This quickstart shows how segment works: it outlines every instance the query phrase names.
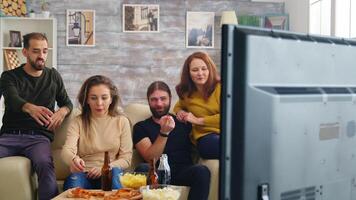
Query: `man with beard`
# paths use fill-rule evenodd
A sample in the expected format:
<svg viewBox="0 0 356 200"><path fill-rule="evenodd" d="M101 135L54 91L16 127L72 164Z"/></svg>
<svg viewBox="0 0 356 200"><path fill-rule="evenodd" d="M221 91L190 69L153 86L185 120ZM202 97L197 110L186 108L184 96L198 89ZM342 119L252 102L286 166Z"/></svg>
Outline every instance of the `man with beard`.
<svg viewBox="0 0 356 200"><path fill-rule="evenodd" d="M175 116L168 114L171 102L171 92L167 84L161 81L156 81L149 86L147 92L147 97L150 109L153 116L134 125L133 132L133 140L135 147L143 158L149 163L154 158L158 159L163 154L168 154L168 160L171 170L171 184L178 185L189 186L190 188L188 199L197 200L207 199L209 191L210 177L210 171L206 166L200 165L193 165L191 156L192 144L190 138L191 124L186 124L178 121ZM148 164L140 164L135 171L148 172Z"/></svg>
<svg viewBox="0 0 356 200"><path fill-rule="evenodd" d="M39 191L38 189L39 199L47 200L53 198L58 192L51 153L50 144L54 137L53 131L60 125L65 117L72 109L72 104L67 94L61 77L57 71L53 68L46 68L45 63L48 53L48 41L45 35L40 33L30 33L24 36L24 47L22 51L28 62L12 70L3 72L0 81L0 91L2 91L5 101L5 112L3 116L3 123L0 133L0 158L12 156L23 156L30 159L34 170L38 174ZM54 110L56 101L59 109Z"/></svg>

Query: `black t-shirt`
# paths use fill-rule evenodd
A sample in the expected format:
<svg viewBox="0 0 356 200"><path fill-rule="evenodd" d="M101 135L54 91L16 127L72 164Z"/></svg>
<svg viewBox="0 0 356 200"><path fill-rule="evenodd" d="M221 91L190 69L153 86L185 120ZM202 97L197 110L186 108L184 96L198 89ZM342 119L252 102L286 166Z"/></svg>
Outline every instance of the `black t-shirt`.
<svg viewBox="0 0 356 200"><path fill-rule="evenodd" d="M193 164L191 156L192 144L190 138L191 128L191 124L187 123L183 123L177 120L175 116L171 116L175 119L175 127L170 133L163 153L168 155L168 160L172 173L178 173L182 169ZM154 122L154 121L151 117L134 125L133 132L133 143L136 144L146 137L150 139L151 143L154 143L159 134L160 130L160 125Z"/></svg>

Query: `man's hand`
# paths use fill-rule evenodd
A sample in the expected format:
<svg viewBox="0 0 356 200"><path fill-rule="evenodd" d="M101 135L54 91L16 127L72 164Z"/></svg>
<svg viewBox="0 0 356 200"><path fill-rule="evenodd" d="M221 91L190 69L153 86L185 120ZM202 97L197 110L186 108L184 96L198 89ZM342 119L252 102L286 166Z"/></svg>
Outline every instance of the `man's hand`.
<svg viewBox="0 0 356 200"><path fill-rule="evenodd" d="M49 128L47 129L53 131L60 126L68 112L69 112L67 108L64 107L59 109L53 114L52 118L51 116L51 121L47 128Z"/></svg>
<svg viewBox="0 0 356 200"><path fill-rule="evenodd" d="M175 128L175 122L172 116L168 115L164 115L166 116L161 117L159 121L160 127L161 127L160 131L161 133L165 133L167 134Z"/></svg>
<svg viewBox="0 0 356 200"><path fill-rule="evenodd" d="M37 106L33 104L29 103L25 103L23 107L22 108L23 111L29 113L29 114L36 122L42 126L48 126L51 122L52 119L50 118L53 116L53 112L47 108L42 106Z"/></svg>
<svg viewBox="0 0 356 200"><path fill-rule="evenodd" d="M101 175L101 169L100 169L96 167L92 168L88 171L87 176L88 178L92 179L96 179L100 177Z"/></svg>
<svg viewBox="0 0 356 200"><path fill-rule="evenodd" d="M70 170L72 173L79 172L83 172L85 168L85 164L84 160L80 159L82 158L76 157L72 160L72 163L70 165Z"/></svg>

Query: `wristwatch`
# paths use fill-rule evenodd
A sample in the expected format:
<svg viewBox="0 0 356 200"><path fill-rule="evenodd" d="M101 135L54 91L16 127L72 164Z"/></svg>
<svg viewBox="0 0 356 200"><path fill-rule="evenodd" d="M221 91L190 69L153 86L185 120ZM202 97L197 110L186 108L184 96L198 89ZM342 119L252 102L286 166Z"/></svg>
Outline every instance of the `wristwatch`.
<svg viewBox="0 0 356 200"><path fill-rule="evenodd" d="M168 137L170 135L168 133L164 133L160 132L160 134L159 132L160 136L164 137Z"/></svg>

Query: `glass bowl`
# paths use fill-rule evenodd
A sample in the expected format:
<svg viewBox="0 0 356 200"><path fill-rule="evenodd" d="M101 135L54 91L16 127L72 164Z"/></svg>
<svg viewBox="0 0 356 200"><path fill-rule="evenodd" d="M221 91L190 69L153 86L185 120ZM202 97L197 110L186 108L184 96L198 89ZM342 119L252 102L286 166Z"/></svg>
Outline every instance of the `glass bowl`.
<svg viewBox="0 0 356 200"><path fill-rule="evenodd" d="M125 188L139 189L141 186L145 186L147 182L147 175L146 173L130 172L124 172L126 173L121 173L119 178L120 180L121 185Z"/></svg>
<svg viewBox="0 0 356 200"><path fill-rule="evenodd" d="M143 200L163 200L161 199L168 200L178 200L181 194L181 187L172 185L157 184L159 185L149 185L140 187L140 191L143 197Z"/></svg>

